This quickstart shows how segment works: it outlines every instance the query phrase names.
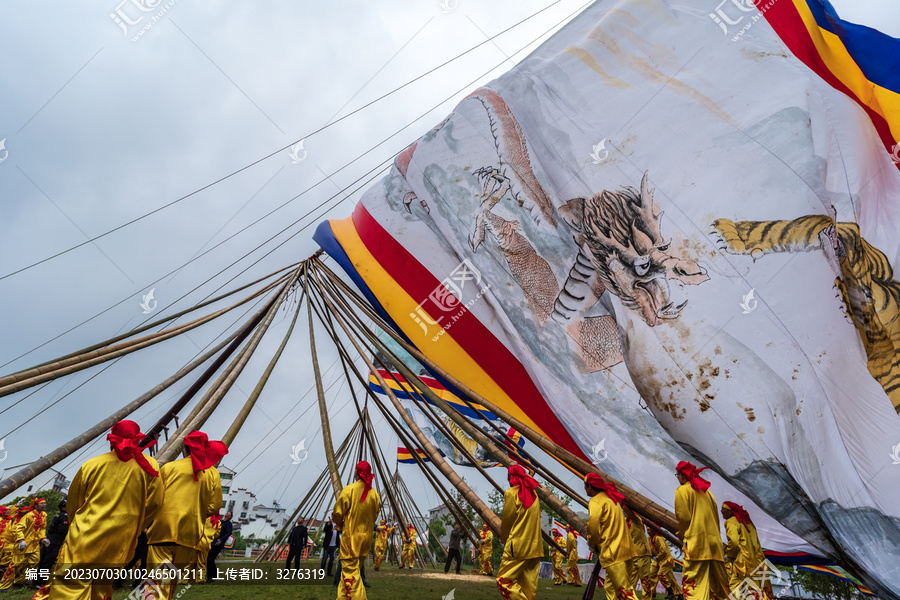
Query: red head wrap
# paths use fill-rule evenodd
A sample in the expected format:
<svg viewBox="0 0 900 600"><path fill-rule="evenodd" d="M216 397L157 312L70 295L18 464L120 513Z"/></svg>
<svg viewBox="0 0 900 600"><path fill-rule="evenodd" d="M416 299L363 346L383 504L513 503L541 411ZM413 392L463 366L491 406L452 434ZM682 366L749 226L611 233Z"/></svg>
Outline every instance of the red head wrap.
<svg viewBox="0 0 900 600"><path fill-rule="evenodd" d="M511 465L508 469L508 478L511 485L519 487L518 494L519 499L527 510L534 502L537 496L535 490L540 484L533 478L528 475L523 467L519 465Z"/></svg>
<svg viewBox="0 0 900 600"><path fill-rule="evenodd" d="M155 439L144 446L139 445L144 437L137 423L129 420L122 420L115 424L107 436L112 451L114 451L119 459L124 462L134 459L142 470L155 477L159 475L157 470L153 467L142 452L142 450L155 444Z"/></svg>
<svg viewBox="0 0 900 600"><path fill-rule="evenodd" d="M567 529L570 533L571 532L575 533L575 529L573 525L569 524L567 525Z"/></svg>
<svg viewBox="0 0 900 600"><path fill-rule="evenodd" d="M214 527L218 526L221 520L221 518L218 513L210 517L210 521Z"/></svg>
<svg viewBox="0 0 900 600"><path fill-rule="evenodd" d="M703 467L698 469L695 465L686 461L680 461L676 467L677 471L687 478L692 488L699 491L704 492L708 490L710 486L710 482L699 476L699 473L709 468L710 467Z"/></svg>
<svg viewBox="0 0 900 600"><path fill-rule="evenodd" d="M604 482L600 475L593 473L588 473L585 477L585 482L589 485L607 494L607 495L615 504L619 504L624 499L624 495L618 491L614 483L610 482Z"/></svg>
<svg viewBox="0 0 900 600"><path fill-rule="evenodd" d="M552 533L554 538L561 537L562 537L562 535L558 530L554 528L552 531Z"/></svg>
<svg viewBox="0 0 900 600"><path fill-rule="evenodd" d="M745 509L740 505L730 501L727 501L722 504L731 510L738 522L747 525L753 525L749 515Z"/></svg>
<svg viewBox="0 0 900 600"><path fill-rule="evenodd" d="M209 441L208 437L205 433L198 431L193 431L184 438L184 446L190 450L190 456L192 461L194 481L198 481L198 473L217 464L222 457L228 453L227 445L219 441Z"/></svg>
<svg viewBox="0 0 900 600"><path fill-rule="evenodd" d="M372 488L372 483L374 476L372 472L370 464L366 461L360 461L356 466L356 474L358 478L364 482L364 490L359 500L363 502L366 500L368 493Z"/></svg>

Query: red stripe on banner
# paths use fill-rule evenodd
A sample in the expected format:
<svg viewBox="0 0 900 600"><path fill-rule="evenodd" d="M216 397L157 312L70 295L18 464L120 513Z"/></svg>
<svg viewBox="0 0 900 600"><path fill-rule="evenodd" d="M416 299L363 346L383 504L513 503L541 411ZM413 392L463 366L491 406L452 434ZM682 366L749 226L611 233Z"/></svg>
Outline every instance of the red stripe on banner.
<svg viewBox="0 0 900 600"><path fill-rule="evenodd" d="M462 315L445 334L451 336L479 365L534 423L538 424L545 434L556 443L585 460L589 460L547 404L523 366L507 348L469 311L465 311ZM357 203L352 218L359 237L375 259L414 300L420 300L424 309L431 315L440 314L439 310L428 297L441 283L378 223L361 203Z"/></svg>
<svg viewBox="0 0 900 600"><path fill-rule="evenodd" d="M820 55L795 5L788 1L773 2L762 14L792 53L827 83L856 102L868 115L886 150L891 154L894 143L888 122L879 114L859 99L827 66ZM762 4L764 0L754 0L757 5Z"/></svg>
<svg viewBox="0 0 900 600"><path fill-rule="evenodd" d="M446 391L446 388L435 379L425 376L420 375L419 379L429 387L436 390ZM390 372L386 370L377 370L387 382L391 381L392 375L400 383L408 383L402 375L398 372Z"/></svg>

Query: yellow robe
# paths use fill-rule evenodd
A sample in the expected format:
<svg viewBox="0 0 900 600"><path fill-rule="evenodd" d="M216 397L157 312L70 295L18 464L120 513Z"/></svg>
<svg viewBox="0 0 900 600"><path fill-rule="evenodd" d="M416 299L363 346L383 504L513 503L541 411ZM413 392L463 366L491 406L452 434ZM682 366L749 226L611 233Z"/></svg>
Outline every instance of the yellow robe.
<svg viewBox="0 0 900 600"><path fill-rule="evenodd" d="M604 586L608 600L635 600L634 590L635 568L634 564L635 548L628 522L621 507L617 504L603 491L590 498L589 507L589 517L587 525L587 541L590 547L598 556L600 564L606 571L606 578Z"/></svg>
<svg viewBox="0 0 900 600"><path fill-rule="evenodd" d="M385 556L387 548L387 541L388 535L392 534L395 531L396 527L379 526L376 528L375 541L375 547L374 570L379 570L381 564Z"/></svg>
<svg viewBox="0 0 900 600"><path fill-rule="evenodd" d="M133 555L140 534L156 516L162 502L164 492L159 478L146 473L133 459L123 463L113 451L86 461L76 474L68 490L67 505L70 526L55 567L57 575L67 566L84 566L123 567ZM92 597L112 596L112 581L56 581L50 588L49 596L51 600L85 600ZM157 469L157 462L151 457L146 457L151 466Z"/></svg>
<svg viewBox="0 0 900 600"><path fill-rule="evenodd" d="M562 565L563 561L563 553L552 547L550 551L552 564L554 580L554 585L560 585L565 583L565 572ZM564 547L564 542L562 536L555 538L556 543L562 547Z"/></svg>
<svg viewBox="0 0 900 600"><path fill-rule="evenodd" d="M568 580L569 585L581 586L582 582L580 578L580 573L578 569L577 538L573 532L568 532L566 539L567 562L566 564Z"/></svg>
<svg viewBox="0 0 900 600"><path fill-rule="evenodd" d="M539 565L544 553L541 535L539 502L536 498L531 505L526 509L518 497L519 486L515 486L506 490L504 494L504 505L502 515L500 537L504 544L504 550L498 572L497 583L504 600L534 600L537 587Z"/></svg>
<svg viewBox="0 0 900 600"><path fill-rule="evenodd" d="M737 517L732 516L725 521L726 543L724 550L726 560L732 563L729 585L732 591L736 590L744 579L750 575L753 569L751 565L752 557L744 526L738 522Z"/></svg>
<svg viewBox="0 0 900 600"><path fill-rule="evenodd" d="M640 581L642 593L643 597L651 597L655 594L651 589L651 581L650 577L651 569L651 549L647 537L644 524L641 518L635 514L634 516L636 520L626 519L627 525L629 529L635 550L634 567L632 586L636 590L637 583Z"/></svg>
<svg viewBox="0 0 900 600"><path fill-rule="evenodd" d="M674 560L665 539L652 533L649 540L652 553L654 557L654 561L651 568L650 581L648 588L654 595L657 586L657 582L661 582L666 589L671 589L674 595L681 595L683 592L674 575L673 569L674 565Z"/></svg>
<svg viewBox="0 0 900 600"><path fill-rule="evenodd" d="M479 574L482 575L493 576L493 569L491 563L491 559L493 551L492 541L493 539L493 534L490 529L482 529L480 532L480 539L483 541L479 548L480 571Z"/></svg>
<svg viewBox="0 0 900 600"><path fill-rule="evenodd" d="M12 535L11 528L11 524L14 523L13 519L8 517L0 520L0 578L10 562L12 554L12 544L8 542L7 537L8 535Z"/></svg>
<svg viewBox="0 0 900 600"><path fill-rule="evenodd" d="M364 491L364 481L357 480L342 490L333 512L334 525L341 531L340 553L341 569L341 578L338 584L337 599L342 600L365 600L366 594L360 575L361 566L372 546L372 529L380 507L380 499L378 493L373 489L368 490L365 501L360 500Z"/></svg>
<svg viewBox="0 0 900 600"><path fill-rule="evenodd" d="M14 550L11 563L0 581L0 590L7 590L13 585L20 585L25 583L26 569L36 568L40 559L40 541L46 537L46 531L47 521L45 513L32 510L23 516L13 528ZM26 548L20 552L17 545L23 541L27 544Z"/></svg>
<svg viewBox="0 0 900 600"><path fill-rule="evenodd" d="M400 568L402 568L408 564L408 568L413 569L416 543L415 542L417 534L414 529L407 530L408 540L404 541L402 548L402 555L401 557Z"/></svg>
<svg viewBox="0 0 900 600"><path fill-rule="evenodd" d="M202 550L205 533L205 523L210 516L218 513L222 506L221 476L213 466L198 473L198 480L194 482L191 458L189 456L166 464L160 469L160 479L165 490L163 502L155 519L148 531L148 568L153 569L169 563L182 570L185 580L192 579L198 574L191 572L198 552ZM155 582L160 592L159 600L169 600L173 595L178 579L166 579ZM160 544L175 544L175 546L166 546Z"/></svg>
<svg viewBox="0 0 900 600"><path fill-rule="evenodd" d="M763 589L765 596L768 600L774 600L774 594L770 579L770 574L766 563L767 559L761 546L755 526L752 523L743 525L749 551L751 557L750 562L750 570L749 575L758 583L763 581Z"/></svg>
<svg viewBox="0 0 900 600"><path fill-rule="evenodd" d="M685 600L725 600L729 592L728 579L724 562L724 550L720 535L719 518L716 501L709 490L702 492L693 489L689 482L677 487L675 498L675 513L678 520L678 535L683 541L684 560L683 583Z"/></svg>

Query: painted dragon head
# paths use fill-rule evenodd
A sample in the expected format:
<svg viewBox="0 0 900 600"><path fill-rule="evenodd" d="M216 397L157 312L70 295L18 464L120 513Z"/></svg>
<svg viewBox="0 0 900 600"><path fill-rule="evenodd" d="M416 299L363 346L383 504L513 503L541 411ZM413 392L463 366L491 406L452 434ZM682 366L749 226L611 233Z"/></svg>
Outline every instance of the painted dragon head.
<svg viewBox="0 0 900 600"><path fill-rule="evenodd" d="M629 185L617 191L604 190L590 198L578 198L568 201L559 211L563 218L576 232L575 241L588 252L601 282L629 308L638 312L650 327L679 316L687 301L675 304L668 280L676 280L686 284L697 285L709 279L705 269L692 260L679 258L669 253L670 242L664 239L660 229L660 218L662 214L653 202L653 190L649 188L647 173L644 173L639 191Z"/></svg>

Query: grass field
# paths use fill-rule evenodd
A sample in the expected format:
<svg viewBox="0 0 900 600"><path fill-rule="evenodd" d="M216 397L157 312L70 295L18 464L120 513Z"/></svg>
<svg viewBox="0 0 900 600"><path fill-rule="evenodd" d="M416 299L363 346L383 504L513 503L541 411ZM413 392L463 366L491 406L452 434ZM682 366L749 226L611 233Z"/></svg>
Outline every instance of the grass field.
<svg viewBox="0 0 900 600"><path fill-rule="evenodd" d="M384 565L382 571L374 572L369 564L367 579L371 586L367 591L368 598L391 600L443 600L452 590L454 600L498 600L500 596L493 578L464 574L457 576L452 572L446 576L442 571L416 569L412 571L398 570L395 566ZM179 586L175 596L179 600L241 600L245 599L300 600L335 600L337 593L330 580L326 583L284 583L272 585L261 585L244 582L233 582ZM541 579L539 585L537 597L565 600L581 599L583 588L553 585L551 580ZM221 561L218 568L263 568L268 572L270 580L276 578L275 570L283 564ZM0 595L1 600L25 600L31 598L34 590L11 590ZM112 600L124 600L132 592L127 587L114 592ZM318 561L301 564L301 568L318 568ZM599 589L594 600L602 600L606 597Z"/></svg>

